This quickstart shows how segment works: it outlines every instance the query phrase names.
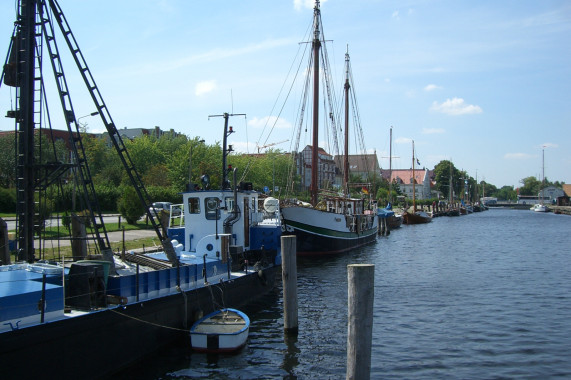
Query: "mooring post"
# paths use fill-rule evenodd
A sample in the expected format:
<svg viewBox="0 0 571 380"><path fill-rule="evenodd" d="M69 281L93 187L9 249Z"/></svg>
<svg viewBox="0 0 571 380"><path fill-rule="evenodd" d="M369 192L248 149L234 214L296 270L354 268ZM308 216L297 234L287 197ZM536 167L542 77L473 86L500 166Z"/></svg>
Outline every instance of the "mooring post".
<svg viewBox="0 0 571 380"><path fill-rule="evenodd" d="M282 273L284 312L284 331L288 334L298 334L298 310L297 287L296 246L296 236L281 236Z"/></svg>
<svg viewBox="0 0 571 380"><path fill-rule="evenodd" d="M373 315L374 287L374 264L350 264L348 267L348 327L347 350L347 371L346 378L353 380L370 379L372 337Z"/></svg>
<svg viewBox="0 0 571 380"><path fill-rule="evenodd" d="M9 246L9 237L7 223L0 217L0 265L6 265L11 264L11 260Z"/></svg>

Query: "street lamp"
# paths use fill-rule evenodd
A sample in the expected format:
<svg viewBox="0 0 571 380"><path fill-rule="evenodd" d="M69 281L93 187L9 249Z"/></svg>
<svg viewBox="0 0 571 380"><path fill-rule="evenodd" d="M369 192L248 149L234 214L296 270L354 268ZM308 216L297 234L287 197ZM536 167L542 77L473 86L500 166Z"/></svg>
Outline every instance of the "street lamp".
<svg viewBox="0 0 571 380"><path fill-rule="evenodd" d="M83 132L87 132L87 123L81 123L80 120L87 117L94 116L98 115L99 114L98 110L91 113L80 117L75 121L83 127ZM75 184L72 188L72 210L75 211L76 201L76 188ZM76 170L75 165L72 169L74 180L75 181L77 181L77 178L75 174ZM73 158L73 152L70 152L70 160L72 161L76 161L74 156Z"/></svg>
<svg viewBox="0 0 571 380"><path fill-rule="evenodd" d="M189 163L189 178L188 191L191 191L192 189L192 178L191 180L192 172L192 158L193 146L192 141L190 146ZM203 139L199 140L198 139L197 143L203 143L206 141Z"/></svg>
<svg viewBox="0 0 571 380"><path fill-rule="evenodd" d="M87 123L81 123L80 121L81 119L86 117L95 116L99 114L99 112L97 111L95 111L91 113L80 117L77 119L77 123L81 125L85 130L86 133L86 131Z"/></svg>

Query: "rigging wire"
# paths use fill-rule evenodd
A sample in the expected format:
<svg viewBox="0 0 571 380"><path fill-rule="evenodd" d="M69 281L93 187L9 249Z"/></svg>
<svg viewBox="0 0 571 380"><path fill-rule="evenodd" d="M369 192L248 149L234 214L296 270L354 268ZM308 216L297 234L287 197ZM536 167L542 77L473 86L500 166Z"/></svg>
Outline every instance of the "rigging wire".
<svg viewBox="0 0 571 380"><path fill-rule="evenodd" d="M277 115L273 120L273 123L268 134L263 142L261 142L264 134L268 125L272 120L271 116L267 118L259 138L255 146L261 146L266 145L271 135L279 121L296 82L297 78L301 71L301 67L303 62L307 48L302 50L301 45L308 45L305 43L300 43L295 56L291 63L290 67L276 98L269 114L273 115L275 109L293 70L300 54L302 51L302 55L299 61L297 70L292 80L281 106ZM248 161L247 168L242 176L244 179L252 165L253 157ZM307 36L311 28L311 24L305 34ZM293 140L290 139L290 152Z"/></svg>

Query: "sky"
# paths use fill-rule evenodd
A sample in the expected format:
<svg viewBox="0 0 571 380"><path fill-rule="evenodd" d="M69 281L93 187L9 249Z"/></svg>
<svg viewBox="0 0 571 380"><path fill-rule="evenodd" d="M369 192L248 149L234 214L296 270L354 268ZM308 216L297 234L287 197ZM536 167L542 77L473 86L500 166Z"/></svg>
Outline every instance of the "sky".
<svg viewBox="0 0 571 380"><path fill-rule="evenodd" d="M571 3L565 0L441 1L322 0L321 13L336 92L342 90L344 55L348 48L367 152L376 152L381 168L389 168L389 130L393 127L392 168L411 168L413 140L420 165L431 169L442 160L451 160L458 169L496 186L521 186L521 180L532 175L541 179L543 170L547 179L571 184ZM300 95L293 90L284 107L278 101L289 88L284 84L313 19L313 1L295 0L188 1L184 0L58 0L117 128L162 128L213 144L223 140L223 118L208 116L226 113L247 114L229 118L235 132L228 139L237 152L265 152L265 145L287 152L294 148L294 131ZM66 49L65 41L56 35L77 119L96 110ZM7 53L15 19L16 0L0 2L0 51ZM14 93L3 84L0 90L0 112L4 115L14 104ZM105 131L99 116L86 116L80 120L92 134ZM0 117L0 130L14 130L13 119ZM59 99L51 91L50 109L57 109ZM66 129L58 116L52 120L55 129ZM274 128L263 126L280 115ZM302 135L301 147L310 142Z"/></svg>

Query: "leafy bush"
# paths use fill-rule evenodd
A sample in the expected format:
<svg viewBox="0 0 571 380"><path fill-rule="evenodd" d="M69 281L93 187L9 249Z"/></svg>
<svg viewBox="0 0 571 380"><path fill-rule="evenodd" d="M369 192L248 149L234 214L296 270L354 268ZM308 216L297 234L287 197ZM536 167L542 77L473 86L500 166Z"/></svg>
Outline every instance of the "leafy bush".
<svg viewBox="0 0 571 380"><path fill-rule="evenodd" d="M121 195L121 188L107 184L102 185L95 185L95 190L100 207L102 211L116 211L118 208L118 201Z"/></svg>
<svg viewBox="0 0 571 380"><path fill-rule="evenodd" d="M126 220L128 224L135 224L146 212L145 208L141 203L137 194L134 188L130 186L125 186L127 187L123 187L122 195L118 202L118 209L121 214Z"/></svg>
<svg viewBox="0 0 571 380"><path fill-rule="evenodd" d="M146 189L152 202L162 201L169 202L174 204L178 204L182 203L182 197L179 191L172 187L152 186L146 187Z"/></svg>
<svg viewBox="0 0 571 380"><path fill-rule="evenodd" d="M6 188L0 188L0 212L5 213L15 213L17 204L16 199L16 188L4 189Z"/></svg>

